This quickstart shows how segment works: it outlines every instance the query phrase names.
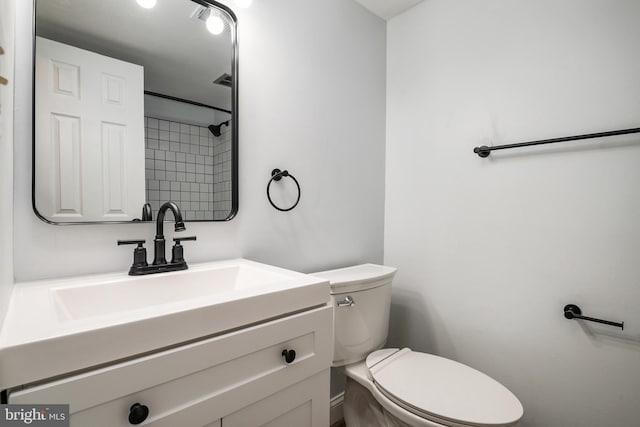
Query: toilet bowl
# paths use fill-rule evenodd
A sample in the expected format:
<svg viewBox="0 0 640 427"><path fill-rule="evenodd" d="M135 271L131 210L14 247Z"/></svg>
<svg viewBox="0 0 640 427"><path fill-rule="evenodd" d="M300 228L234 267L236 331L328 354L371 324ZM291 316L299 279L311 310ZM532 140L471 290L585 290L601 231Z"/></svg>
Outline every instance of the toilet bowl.
<svg viewBox="0 0 640 427"><path fill-rule="evenodd" d="M371 264L365 264L339 269L312 273L329 281L331 286L331 297L334 308L334 367L343 367L347 378L344 401L344 414L347 427L419 427L500 427L515 426L522 417L523 408L517 397L496 380L466 365L441 357L408 349L383 348L387 338L391 293L391 283L396 272L395 268Z"/></svg>

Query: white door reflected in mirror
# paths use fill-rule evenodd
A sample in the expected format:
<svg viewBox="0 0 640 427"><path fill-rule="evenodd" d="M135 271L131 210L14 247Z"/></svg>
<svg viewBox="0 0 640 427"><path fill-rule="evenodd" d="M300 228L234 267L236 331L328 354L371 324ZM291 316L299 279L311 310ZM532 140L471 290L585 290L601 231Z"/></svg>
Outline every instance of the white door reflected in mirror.
<svg viewBox="0 0 640 427"><path fill-rule="evenodd" d="M37 36L36 45L36 105L35 124L37 176L34 184L40 212L48 218L58 221L98 221L111 220L130 221L139 216L140 207L145 203L145 170L139 165L144 164L144 86L143 67Z"/></svg>

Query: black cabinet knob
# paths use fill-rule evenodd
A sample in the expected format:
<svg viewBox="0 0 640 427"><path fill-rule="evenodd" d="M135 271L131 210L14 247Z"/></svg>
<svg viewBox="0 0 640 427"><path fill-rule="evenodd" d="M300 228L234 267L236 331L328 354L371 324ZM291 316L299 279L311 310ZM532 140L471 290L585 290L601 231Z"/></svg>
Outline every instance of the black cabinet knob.
<svg viewBox="0 0 640 427"><path fill-rule="evenodd" d="M282 351L282 356L283 356L286 363L291 363L295 360L296 354L295 350L288 350L286 349Z"/></svg>
<svg viewBox="0 0 640 427"><path fill-rule="evenodd" d="M128 419L130 424L136 425L141 423L145 421L148 416L149 412L149 408L147 406L136 403L131 406L130 411L129 417Z"/></svg>

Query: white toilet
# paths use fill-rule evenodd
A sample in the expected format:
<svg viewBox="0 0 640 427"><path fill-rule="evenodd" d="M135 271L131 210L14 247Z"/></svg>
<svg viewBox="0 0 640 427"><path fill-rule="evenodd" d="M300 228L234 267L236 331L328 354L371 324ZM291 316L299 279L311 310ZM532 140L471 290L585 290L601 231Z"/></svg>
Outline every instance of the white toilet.
<svg viewBox="0 0 640 427"><path fill-rule="evenodd" d="M523 415L523 407L517 398L505 387L485 374L460 363L437 356L413 351L409 349L382 348L387 338L392 282L396 268L371 264L365 264L351 267L314 273L312 274L330 281L334 313L334 367L344 366L347 379L344 402L344 414L347 427L402 426L459 427L492 427L515 426Z"/></svg>

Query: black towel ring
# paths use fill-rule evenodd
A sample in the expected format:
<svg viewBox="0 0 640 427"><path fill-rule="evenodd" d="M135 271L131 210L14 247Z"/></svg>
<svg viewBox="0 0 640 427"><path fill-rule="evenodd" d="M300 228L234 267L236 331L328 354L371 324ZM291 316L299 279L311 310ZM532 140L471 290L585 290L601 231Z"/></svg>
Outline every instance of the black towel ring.
<svg viewBox="0 0 640 427"><path fill-rule="evenodd" d="M289 211L295 208L299 202L301 195L301 191L300 186L298 182L294 176L290 174L287 170L282 171L276 168L272 170L271 174L271 178L268 183L266 191L268 199L271 205L276 209L280 211L285 212ZM285 209L281 208L274 204L270 196L270 186L273 181L280 181L284 177L289 177L293 180L297 187L298 193L297 199L295 203L290 207Z"/></svg>

